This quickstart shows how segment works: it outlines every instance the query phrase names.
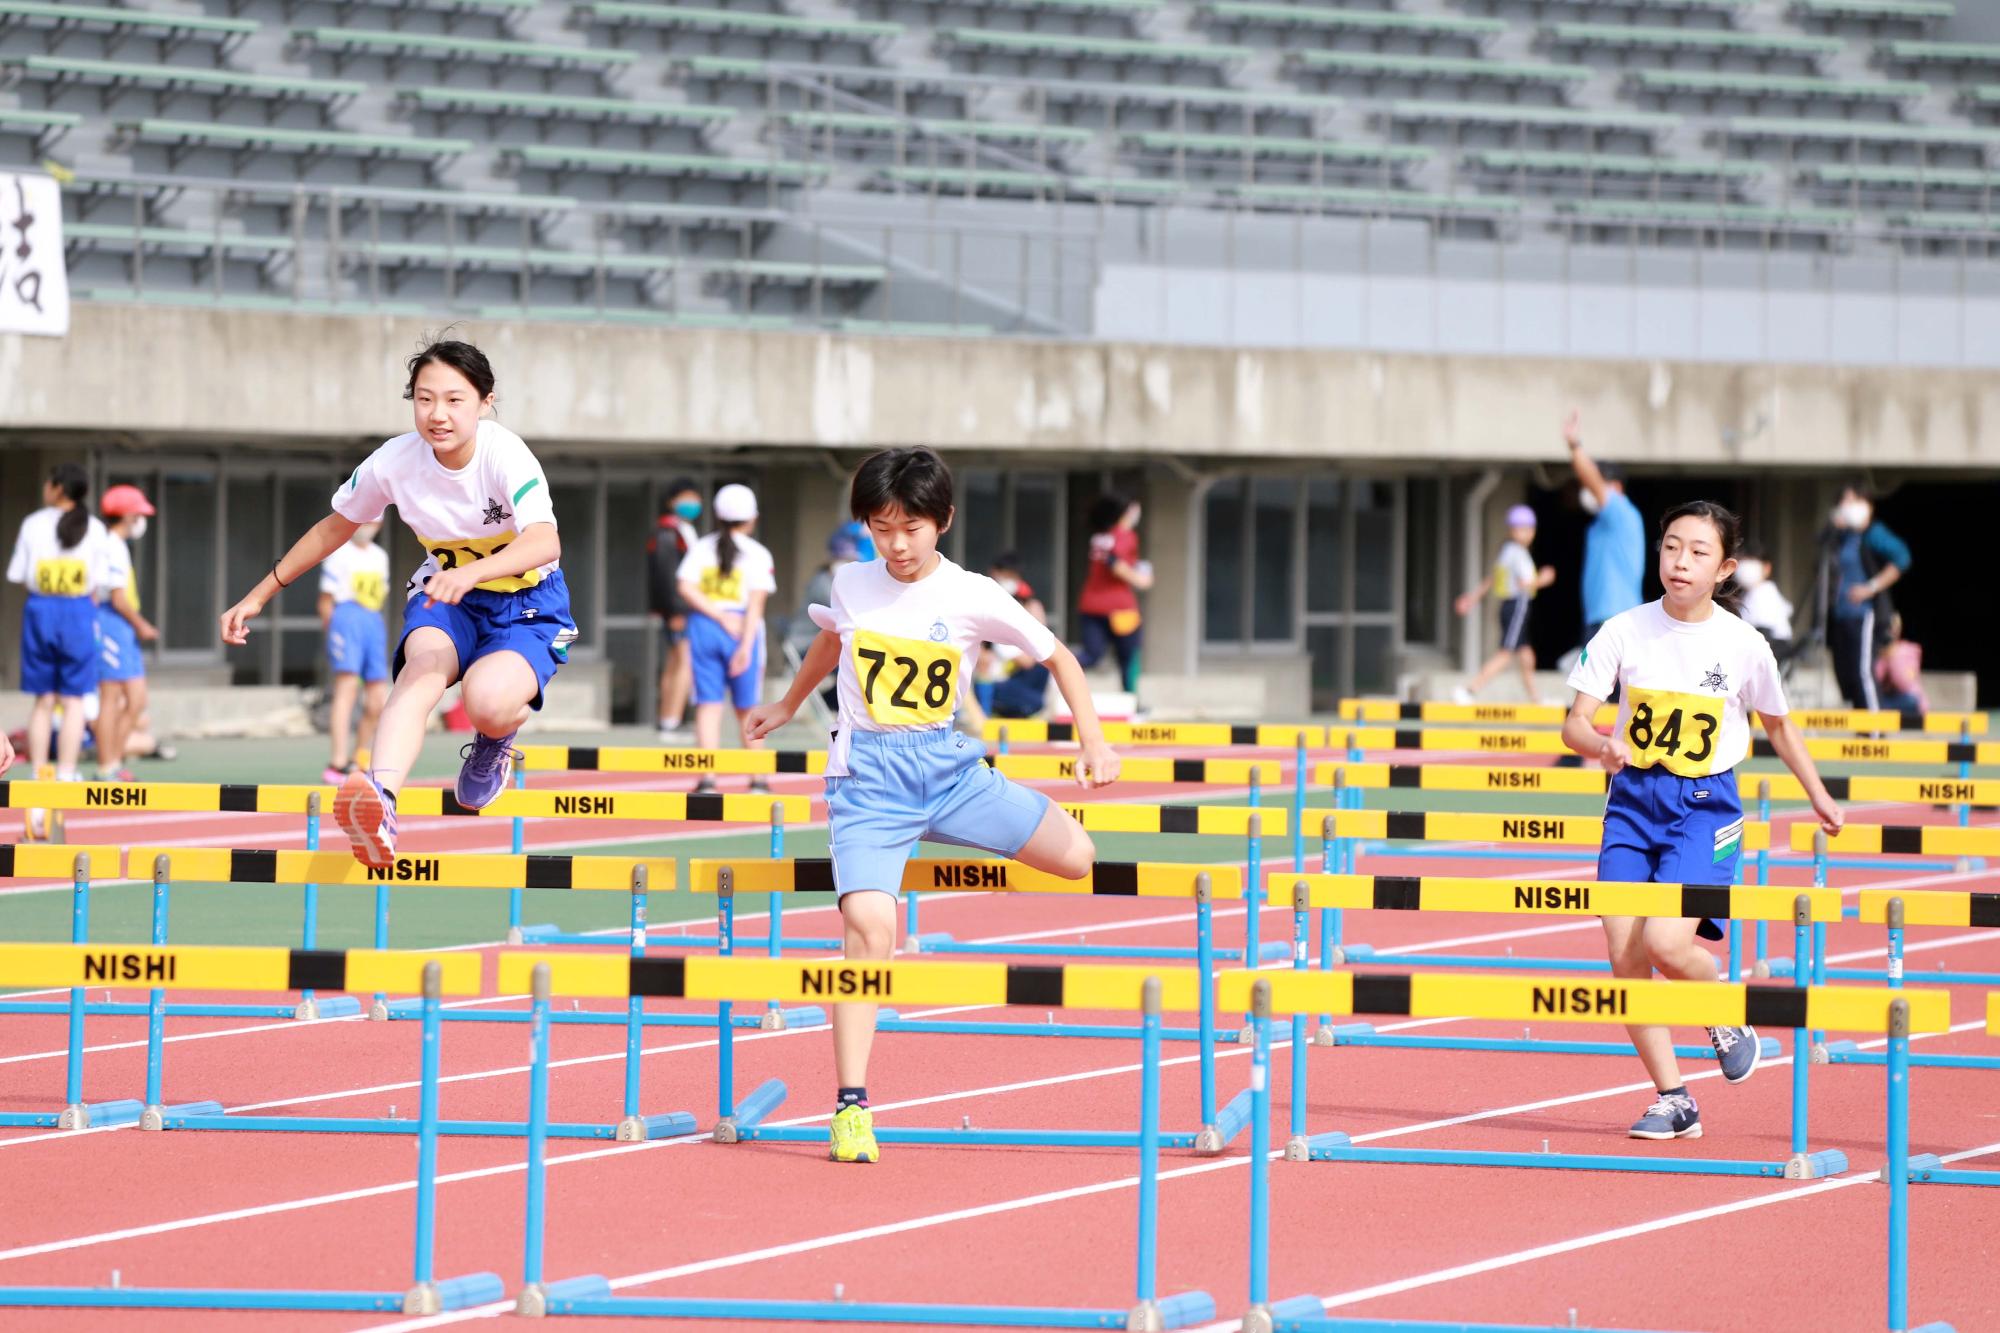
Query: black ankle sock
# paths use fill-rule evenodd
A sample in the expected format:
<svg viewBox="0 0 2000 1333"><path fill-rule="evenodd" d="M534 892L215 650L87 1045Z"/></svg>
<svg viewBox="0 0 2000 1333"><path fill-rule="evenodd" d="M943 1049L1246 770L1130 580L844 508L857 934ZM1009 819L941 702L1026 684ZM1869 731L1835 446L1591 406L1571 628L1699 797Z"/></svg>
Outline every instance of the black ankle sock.
<svg viewBox="0 0 2000 1333"><path fill-rule="evenodd" d="M1663 1097L1670 1096L1684 1096L1688 1095L1684 1084L1670 1089L1666 1089L1660 1090L1658 1095Z"/></svg>
<svg viewBox="0 0 2000 1333"><path fill-rule="evenodd" d="M837 1092L836 1111L851 1105L866 1108L869 1104L866 1086L859 1087L840 1087Z"/></svg>

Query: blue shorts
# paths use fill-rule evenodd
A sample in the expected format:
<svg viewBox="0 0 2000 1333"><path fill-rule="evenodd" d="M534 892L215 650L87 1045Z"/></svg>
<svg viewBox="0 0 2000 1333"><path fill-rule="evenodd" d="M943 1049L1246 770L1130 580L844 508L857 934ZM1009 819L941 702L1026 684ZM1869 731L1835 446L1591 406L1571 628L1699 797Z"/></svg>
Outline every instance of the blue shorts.
<svg viewBox="0 0 2000 1333"><path fill-rule="evenodd" d="M473 589L456 605L440 603L427 607L421 590L406 605L403 633L396 652L392 670L400 675L409 634L418 628L431 627L448 634L456 650L461 678L478 659L507 650L519 654L535 673L538 689L530 706L538 711L543 705L546 685L567 658L568 647L577 632L570 611L566 584L559 569L550 571L537 586L512 593Z"/></svg>
<svg viewBox="0 0 2000 1333"><path fill-rule="evenodd" d="M100 639L99 679L103 682L120 682L145 678L146 672L140 645L135 630L125 618L109 605L101 605L97 608Z"/></svg>
<svg viewBox="0 0 2000 1333"><path fill-rule="evenodd" d="M27 599L22 618L20 688L29 695L85 696L97 688L100 668L99 623L96 604L87 597L58 597L32 593Z"/></svg>
<svg viewBox="0 0 2000 1333"><path fill-rule="evenodd" d="M1603 881L1732 885L1738 882L1743 836L1743 812L1733 769L1700 779L1681 778L1660 767L1642 770L1627 767L1612 780L1607 798L1597 877Z"/></svg>
<svg viewBox="0 0 2000 1333"><path fill-rule="evenodd" d="M751 709L759 703L765 664L765 647L760 626L750 626L749 631L760 635L750 663L741 676L728 676L728 665L740 642L729 635L719 622L704 614L690 611L687 616L686 636L689 646L693 686L693 701L696 705L729 703L739 710Z"/></svg>
<svg viewBox="0 0 2000 1333"><path fill-rule="evenodd" d="M386 622L379 612L370 610L354 600L335 604L326 633L327 655L331 671L337 675L356 675L369 684L389 679Z"/></svg>
<svg viewBox="0 0 2000 1333"><path fill-rule="evenodd" d="M985 746L960 732L943 728L908 732L850 732L847 776L824 779L830 819L830 848L837 895L876 889L899 896L904 867L919 842L927 840L1013 857L1030 840L1052 803L1045 794L1013 783L983 762Z"/></svg>

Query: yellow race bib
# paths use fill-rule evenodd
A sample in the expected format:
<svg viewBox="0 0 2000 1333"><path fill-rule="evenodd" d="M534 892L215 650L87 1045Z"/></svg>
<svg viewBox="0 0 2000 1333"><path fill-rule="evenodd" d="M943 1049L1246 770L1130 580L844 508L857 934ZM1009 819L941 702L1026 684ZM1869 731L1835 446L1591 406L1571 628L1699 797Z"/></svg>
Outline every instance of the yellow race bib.
<svg viewBox="0 0 2000 1333"><path fill-rule="evenodd" d="M1716 742L1724 714L1725 700L1718 697L1626 687L1631 709L1623 731L1634 768L1662 767L1679 776L1695 779L1715 773Z"/></svg>
<svg viewBox="0 0 2000 1333"><path fill-rule="evenodd" d="M132 610L136 613L140 611L141 604L135 572L128 570L125 586L125 591Z"/></svg>
<svg viewBox="0 0 2000 1333"><path fill-rule="evenodd" d="M871 719L884 726L920 726L945 722L953 716L961 657L953 644L910 639L857 629L852 635L852 666Z"/></svg>
<svg viewBox="0 0 2000 1333"><path fill-rule="evenodd" d="M440 570L449 570L499 552L507 548L519 535L511 529L488 537L451 539L433 539L419 535L419 539L432 557L436 559ZM504 592L520 591L538 585L542 578L541 571L531 570L523 574L489 579L475 585L482 590Z"/></svg>
<svg viewBox="0 0 2000 1333"><path fill-rule="evenodd" d="M740 567L725 575L717 568L712 567L703 571L700 586L703 597L711 601L735 606L744 604L743 577Z"/></svg>
<svg viewBox="0 0 2000 1333"><path fill-rule="evenodd" d="M372 570L355 571L351 577L350 588L352 599L370 612L379 612L386 601L387 589L385 580L380 573Z"/></svg>
<svg viewBox="0 0 2000 1333"><path fill-rule="evenodd" d="M88 571L84 561L76 558L53 558L37 561L35 568L35 591L42 595L69 598L83 597L88 593Z"/></svg>

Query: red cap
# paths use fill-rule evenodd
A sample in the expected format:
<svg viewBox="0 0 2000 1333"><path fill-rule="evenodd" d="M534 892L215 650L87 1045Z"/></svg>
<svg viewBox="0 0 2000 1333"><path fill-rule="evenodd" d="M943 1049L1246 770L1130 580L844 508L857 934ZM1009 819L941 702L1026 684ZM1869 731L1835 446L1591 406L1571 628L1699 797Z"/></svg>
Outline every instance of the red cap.
<svg viewBox="0 0 2000 1333"><path fill-rule="evenodd" d="M134 515L150 516L155 514L155 508L138 487L128 484L121 484L109 488L102 497L101 510L106 517L119 518Z"/></svg>

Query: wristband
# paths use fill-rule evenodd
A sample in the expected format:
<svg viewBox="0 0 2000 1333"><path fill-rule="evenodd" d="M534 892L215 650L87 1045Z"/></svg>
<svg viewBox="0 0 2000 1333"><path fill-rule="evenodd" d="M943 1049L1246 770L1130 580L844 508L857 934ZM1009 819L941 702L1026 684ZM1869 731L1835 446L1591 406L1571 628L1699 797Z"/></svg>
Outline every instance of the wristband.
<svg viewBox="0 0 2000 1333"><path fill-rule="evenodd" d="M275 562L271 571L272 580L277 583L281 590L288 588L289 585L279 577L278 571L282 561L281 559Z"/></svg>

